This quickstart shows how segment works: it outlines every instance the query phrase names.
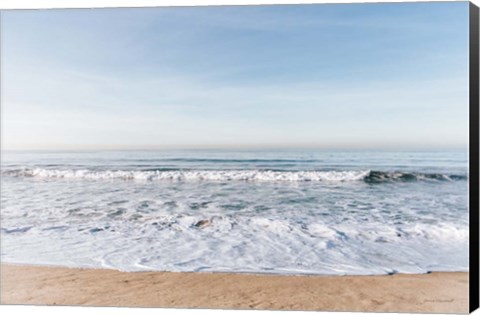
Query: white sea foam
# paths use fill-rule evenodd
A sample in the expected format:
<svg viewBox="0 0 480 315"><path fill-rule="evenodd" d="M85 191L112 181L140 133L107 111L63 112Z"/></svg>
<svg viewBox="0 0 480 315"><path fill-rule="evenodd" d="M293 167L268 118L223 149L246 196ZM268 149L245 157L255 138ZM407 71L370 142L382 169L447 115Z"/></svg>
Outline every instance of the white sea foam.
<svg viewBox="0 0 480 315"><path fill-rule="evenodd" d="M344 182L365 180L369 182L400 181L450 181L467 179L466 175L441 174L429 173L385 172L366 170L304 171L248 170L152 170L101 170L79 169L54 169L34 168L32 169L20 169L3 171L3 174L13 176L48 178L83 179L98 180L120 179L125 180L158 181L166 180L175 181L248 181L271 182L301 182L305 181L322 182Z"/></svg>
<svg viewBox="0 0 480 315"><path fill-rule="evenodd" d="M12 177L3 193L11 198L2 204L2 258L3 262L78 267L111 268L127 271L156 270L300 274L385 274L394 272L423 273L430 271L468 271L468 226L462 206L466 200L458 196L446 194L444 184L417 186L415 190L410 189L410 185L399 185L394 193L381 185L368 188L331 185L294 185L235 182L201 185L197 182L186 182L176 186L168 181L138 185L124 180L113 185L107 181L26 181ZM436 205L429 196L432 192L438 193ZM425 214L418 213L417 209L433 209Z"/></svg>
<svg viewBox="0 0 480 315"><path fill-rule="evenodd" d="M369 170L356 171L295 171L297 172L262 170L192 170L162 171L158 170L152 171L135 171L115 170L97 171L85 169L79 170L64 170L35 168L21 170L11 171L10 175L31 177L50 178L83 179L113 179L136 180L146 180L150 181L163 180L192 181L297 181L356 181L364 179L369 173Z"/></svg>
<svg viewBox="0 0 480 315"><path fill-rule="evenodd" d="M363 226L353 226L345 224L328 225L319 221L303 225L284 218L262 218L235 216L165 216L128 224L117 222L96 222L78 233L78 227L68 226L64 229L33 228L23 232L5 227L4 233L10 237L4 237L3 249L6 254L2 261L31 264L64 265L80 267L112 268L127 271L157 270L174 271L244 272L298 274L382 274L398 272L405 273L422 273L438 270L467 271L468 254L463 249L468 242L468 228L447 224L436 226L414 224L399 228L370 223ZM208 224L197 226L201 220L208 220Z"/></svg>

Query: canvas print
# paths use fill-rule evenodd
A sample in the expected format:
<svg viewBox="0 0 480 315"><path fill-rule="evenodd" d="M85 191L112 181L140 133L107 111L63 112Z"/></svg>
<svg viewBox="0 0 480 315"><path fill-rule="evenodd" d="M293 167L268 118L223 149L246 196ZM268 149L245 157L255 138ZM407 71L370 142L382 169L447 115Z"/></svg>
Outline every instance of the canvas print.
<svg viewBox="0 0 480 315"><path fill-rule="evenodd" d="M1 106L2 139L1 184L1 304L26 304L339 311L467 313L469 300L469 2L434 2L430 3L396 3L28 10L1 11Z"/></svg>

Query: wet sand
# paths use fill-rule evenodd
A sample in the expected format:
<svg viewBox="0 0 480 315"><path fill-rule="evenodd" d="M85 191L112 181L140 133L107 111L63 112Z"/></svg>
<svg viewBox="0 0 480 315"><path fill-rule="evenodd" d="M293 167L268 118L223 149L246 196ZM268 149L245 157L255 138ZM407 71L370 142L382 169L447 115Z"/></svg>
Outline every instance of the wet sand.
<svg viewBox="0 0 480 315"><path fill-rule="evenodd" d="M2 264L0 268L1 278L1 304L71 305L190 308L261 309L290 310L350 311L391 312L468 313L468 273L461 272L455 273L446 272L416 275L400 274L384 276L296 276L205 273L140 272L122 272L105 269L79 269L52 267L26 266Z"/></svg>

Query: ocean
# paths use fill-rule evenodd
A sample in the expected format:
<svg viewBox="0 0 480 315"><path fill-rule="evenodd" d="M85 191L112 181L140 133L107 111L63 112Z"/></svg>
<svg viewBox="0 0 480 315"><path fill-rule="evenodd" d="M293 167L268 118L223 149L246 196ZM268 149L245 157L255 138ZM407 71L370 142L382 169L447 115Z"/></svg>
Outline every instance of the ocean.
<svg viewBox="0 0 480 315"><path fill-rule="evenodd" d="M5 263L115 269L126 271L236 272L251 273L336 275L365 275L403 273L424 273L432 271L468 271L468 151L393 152L389 151L287 150L196 150L83 151L47 152L3 151L1 170L1 261Z"/></svg>

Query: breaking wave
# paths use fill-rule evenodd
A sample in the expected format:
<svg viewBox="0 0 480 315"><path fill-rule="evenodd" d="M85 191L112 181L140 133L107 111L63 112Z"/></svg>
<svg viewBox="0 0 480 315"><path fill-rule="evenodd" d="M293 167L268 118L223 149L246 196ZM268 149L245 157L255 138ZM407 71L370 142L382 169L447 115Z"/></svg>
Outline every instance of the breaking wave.
<svg viewBox="0 0 480 315"><path fill-rule="evenodd" d="M422 173L402 172L388 172L368 170L324 171L291 171L269 170L179 170L165 169L136 171L124 170L97 170L83 169L79 170L67 169L49 169L36 168L32 169L19 169L2 171L3 176L51 178L78 179L105 180L112 179L156 181L162 180L185 181L255 181L278 182L339 182L362 181L369 183L398 182L435 181L459 181L468 179L468 175L454 174Z"/></svg>

